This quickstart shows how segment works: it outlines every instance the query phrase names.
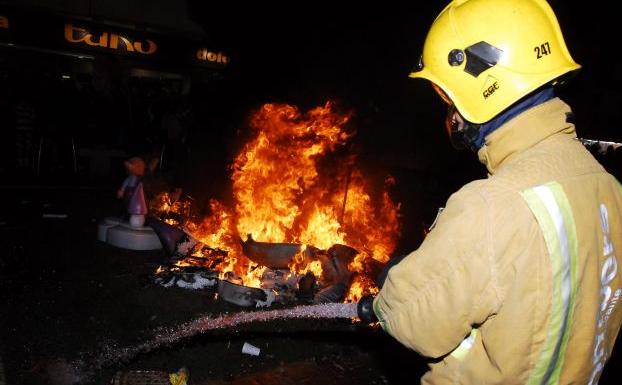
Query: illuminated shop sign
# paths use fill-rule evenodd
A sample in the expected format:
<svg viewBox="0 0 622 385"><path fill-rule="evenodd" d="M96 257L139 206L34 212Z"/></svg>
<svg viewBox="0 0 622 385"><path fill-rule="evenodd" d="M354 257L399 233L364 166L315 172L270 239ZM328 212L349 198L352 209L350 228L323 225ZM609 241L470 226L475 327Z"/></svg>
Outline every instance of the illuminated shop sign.
<svg viewBox="0 0 622 385"><path fill-rule="evenodd" d="M221 52L214 52L209 50L205 48L199 48L196 53L196 57L200 62L215 63L225 65L229 62L228 56Z"/></svg>
<svg viewBox="0 0 622 385"><path fill-rule="evenodd" d="M84 45L92 47L99 47L122 52L137 53L147 55L154 54L157 50L157 45L153 40L147 39L142 40L134 39L115 33L109 31L98 33L94 33L85 28L77 27L72 24L66 23L64 29L64 37L67 42L80 45Z"/></svg>
<svg viewBox="0 0 622 385"><path fill-rule="evenodd" d="M84 18L70 17L46 13L42 11L36 12L16 8L6 8L0 5L0 40L2 49L13 46L25 49L54 52L76 56L96 52L100 54L118 55L155 66L161 69L169 67L179 70L185 66L207 68L215 70L224 70L230 63L231 57L222 50L203 40L203 36L188 37L190 36L163 32L156 29L136 28L126 25L98 22Z"/></svg>

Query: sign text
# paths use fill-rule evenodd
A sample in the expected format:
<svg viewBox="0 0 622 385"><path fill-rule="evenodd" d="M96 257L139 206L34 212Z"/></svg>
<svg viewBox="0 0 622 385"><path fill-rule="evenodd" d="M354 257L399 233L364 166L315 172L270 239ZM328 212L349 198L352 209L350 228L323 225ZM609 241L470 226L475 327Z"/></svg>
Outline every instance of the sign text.
<svg viewBox="0 0 622 385"><path fill-rule="evenodd" d="M93 34L84 28L76 27L71 24L65 24L64 35L66 41L75 44L85 44L92 47L99 47L128 52L136 52L142 54L149 55L155 53L157 49L157 44L153 41L146 38L145 41L133 40L124 36L115 33L103 32L97 36Z"/></svg>

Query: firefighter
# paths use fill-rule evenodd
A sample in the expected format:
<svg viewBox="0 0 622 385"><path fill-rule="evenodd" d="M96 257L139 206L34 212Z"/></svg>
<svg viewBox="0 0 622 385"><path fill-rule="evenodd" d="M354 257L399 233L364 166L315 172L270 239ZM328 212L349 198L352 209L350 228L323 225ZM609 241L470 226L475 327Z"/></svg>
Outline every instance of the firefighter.
<svg viewBox="0 0 622 385"><path fill-rule="evenodd" d="M420 381L425 384L596 384L610 355L622 320L621 300L622 286L622 189L618 181L601 166L577 139L571 108L554 94L554 88L580 69L567 50L555 13L544 0L453 0L435 19L425 40L423 52L411 77L427 79L449 107L446 125L453 144L474 150L489 172L488 179L471 182L453 194L420 247L390 269L384 285L373 302L373 311L384 329L403 344L431 359L430 369Z"/></svg>

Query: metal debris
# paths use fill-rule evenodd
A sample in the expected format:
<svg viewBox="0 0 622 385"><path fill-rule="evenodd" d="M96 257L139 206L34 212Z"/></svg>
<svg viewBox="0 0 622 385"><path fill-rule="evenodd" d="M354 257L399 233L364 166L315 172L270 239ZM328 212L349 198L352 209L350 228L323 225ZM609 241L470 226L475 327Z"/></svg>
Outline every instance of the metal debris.
<svg viewBox="0 0 622 385"><path fill-rule="evenodd" d="M315 292L317 288L317 280L315 276L312 272L307 272L298 282L298 287L296 293L297 299L305 303L312 303Z"/></svg>
<svg viewBox="0 0 622 385"><path fill-rule="evenodd" d="M317 304L334 303L341 302L345 297L348 291L348 287L343 283L340 282L325 288L319 291L314 297L313 302Z"/></svg>
<svg viewBox="0 0 622 385"><path fill-rule="evenodd" d="M156 284L167 288L175 286L181 288L198 290L211 288L215 287L218 283L217 273L215 272L199 268L187 268L182 270L177 270L173 269L161 272L154 276L153 281Z"/></svg>
<svg viewBox="0 0 622 385"><path fill-rule="evenodd" d="M333 244L327 251L328 256L332 258L336 258L340 260L346 264L350 263L359 252L355 249L349 246L341 244Z"/></svg>
<svg viewBox="0 0 622 385"><path fill-rule="evenodd" d="M262 266L278 269L287 269L289 264L291 263L296 254L300 253L302 249L302 245L289 243L274 243L258 242L253 239L251 234L248 234L247 241L241 241L243 252L248 258Z"/></svg>
<svg viewBox="0 0 622 385"><path fill-rule="evenodd" d="M199 241L179 227L171 225L152 216L147 217L146 225L150 227L154 230L163 246L173 261L182 259L190 254Z"/></svg>
<svg viewBox="0 0 622 385"><path fill-rule="evenodd" d="M248 306L263 307L271 305L275 298L274 293L270 290L249 287L232 283L221 279L218 283L218 293L221 298L226 301L241 306Z"/></svg>

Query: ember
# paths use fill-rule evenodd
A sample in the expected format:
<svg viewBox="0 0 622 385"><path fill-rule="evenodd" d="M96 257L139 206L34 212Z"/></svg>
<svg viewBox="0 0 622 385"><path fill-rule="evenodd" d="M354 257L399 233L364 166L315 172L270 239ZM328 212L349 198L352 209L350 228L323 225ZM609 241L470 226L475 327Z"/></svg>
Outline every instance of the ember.
<svg viewBox="0 0 622 385"><path fill-rule="evenodd" d="M388 190L395 182L392 177L386 178L383 191L372 195L372 184L356 166L356 157L349 150L349 143L355 132L347 127L351 114L336 112L332 103L327 104L304 113L289 105L266 104L253 114L251 124L254 135L237 156L232 166L232 183L235 206L230 208L215 200L210 201L210 215L199 222L187 219L188 206L182 202L173 202L168 195L160 195L151 209L168 223L177 225L200 242L175 264L181 266L201 264L219 272L219 278L250 287L272 289L280 293L284 287L289 287L289 297L308 297L309 287L317 294L314 299L315 303L336 300L357 301L362 295L378 291L371 275L379 265L386 263L394 249L399 235L399 206L390 199ZM301 290L298 283L304 275L306 288ZM316 278L310 285L309 272Z"/></svg>

